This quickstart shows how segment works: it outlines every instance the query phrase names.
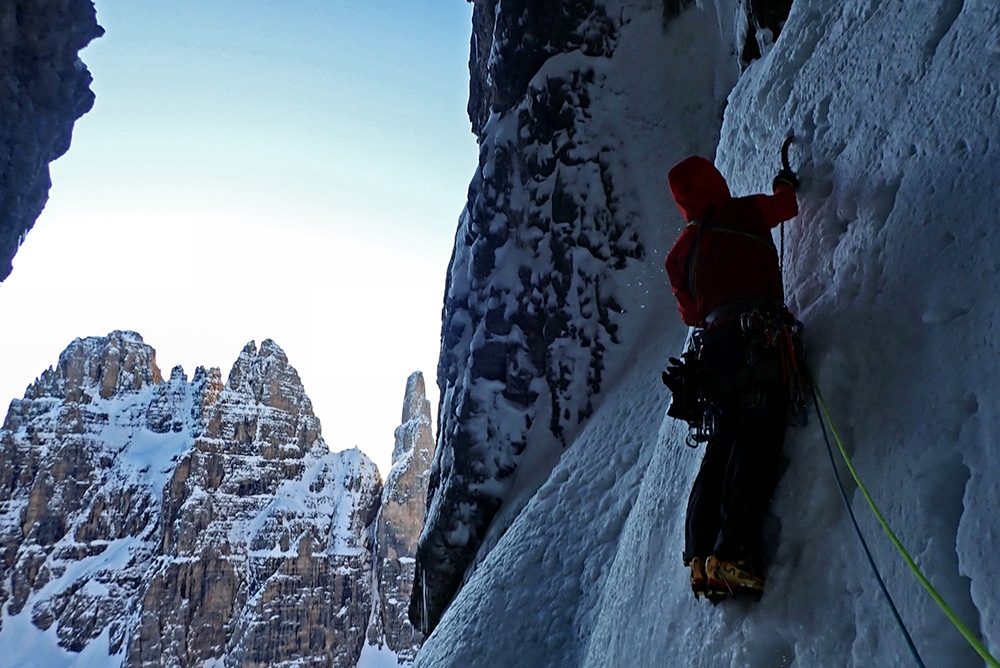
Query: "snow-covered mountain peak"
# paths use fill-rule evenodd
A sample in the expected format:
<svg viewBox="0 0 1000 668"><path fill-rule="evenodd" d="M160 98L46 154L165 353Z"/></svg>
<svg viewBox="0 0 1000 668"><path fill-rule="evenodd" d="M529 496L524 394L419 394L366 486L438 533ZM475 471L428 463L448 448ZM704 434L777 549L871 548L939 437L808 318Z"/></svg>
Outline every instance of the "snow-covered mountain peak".
<svg viewBox="0 0 1000 668"><path fill-rule="evenodd" d="M237 394L254 402L295 414L313 415L312 404L306 395L297 371L289 363L286 355L279 345L270 339L265 339L258 350L254 341L250 341L244 348L231 369L226 386L226 390Z"/></svg>
<svg viewBox="0 0 1000 668"><path fill-rule="evenodd" d="M164 382L155 359L155 352L136 332L116 330L103 337L89 337L75 340L61 353L57 365L46 370L27 390L25 398L33 399L47 397L87 403L98 398L107 399L113 396L140 391L144 388Z"/></svg>
<svg viewBox="0 0 1000 668"><path fill-rule="evenodd" d="M158 378L152 349L134 332L114 332L107 337L76 339L24 399L12 401L0 440L0 664L49 666L355 665L374 619L373 610L391 607L394 614L372 637L411 658L419 641L402 621L412 579L412 545L379 556L380 578L376 578L374 534L384 489L376 466L360 449L330 452L295 369L273 340L244 348L224 386L219 368L198 367L190 383L178 366L167 383ZM429 454L413 462L414 491L396 483L397 494L411 499L409 515L390 508L391 535L417 535L421 525Z"/></svg>

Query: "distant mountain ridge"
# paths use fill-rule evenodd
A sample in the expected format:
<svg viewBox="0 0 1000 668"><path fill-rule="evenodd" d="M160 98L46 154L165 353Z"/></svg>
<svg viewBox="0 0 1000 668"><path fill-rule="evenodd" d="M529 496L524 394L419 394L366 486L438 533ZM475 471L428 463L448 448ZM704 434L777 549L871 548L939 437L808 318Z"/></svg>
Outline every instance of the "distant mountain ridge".
<svg viewBox="0 0 1000 668"><path fill-rule="evenodd" d="M105 337L77 338L9 410L0 435L0 649L9 657L29 650L36 661L47 652L63 661L77 653L101 665L148 666L355 666L367 638L411 660L421 640L406 620L394 619L395 600L408 600L412 577L412 546L422 523L423 497L433 440L426 436L414 454L415 438L397 436L397 465L389 476L393 497L383 518L383 485L376 466L358 449L330 453L297 373L277 343L247 344L224 383L219 369L198 367L190 381L178 366L165 382L156 366L155 351L134 332L115 331ZM416 373L409 383L405 403L410 414L399 429L407 435L407 424L430 425L422 378ZM387 523L413 540L391 541L375 529ZM398 512L415 498L419 510Z"/></svg>

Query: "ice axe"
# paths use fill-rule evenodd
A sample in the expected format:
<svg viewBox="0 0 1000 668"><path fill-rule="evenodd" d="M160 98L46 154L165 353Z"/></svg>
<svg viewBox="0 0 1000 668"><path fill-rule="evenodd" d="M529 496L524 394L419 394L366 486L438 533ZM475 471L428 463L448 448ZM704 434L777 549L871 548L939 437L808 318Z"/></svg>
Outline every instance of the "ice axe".
<svg viewBox="0 0 1000 668"><path fill-rule="evenodd" d="M794 142L794 135L789 135L784 141L781 147L781 160L783 169L790 172L792 171L790 166L788 153L790 145Z"/></svg>
<svg viewBox="0 0 1000 668"><path fill-rule="evenodd" d="M788 173L792 179L797 181L791 169L789 158L789 148L794 140L794 136L790 134L785 139L781 147L781 155L782 171ZM783 279L784 269L784 223L781 223L780 228L779 273L781 273ZM795 188L799 187L796 182Z"/></svg>

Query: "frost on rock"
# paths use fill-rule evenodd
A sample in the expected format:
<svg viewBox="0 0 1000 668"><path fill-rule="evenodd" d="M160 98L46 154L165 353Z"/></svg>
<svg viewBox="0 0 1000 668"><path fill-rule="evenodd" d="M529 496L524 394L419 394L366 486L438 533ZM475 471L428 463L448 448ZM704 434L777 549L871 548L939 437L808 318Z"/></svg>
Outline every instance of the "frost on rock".
<svg viewBox="0 0 1000 668"><path fill-rule="evenodd" d="M482 2L474 9L473 79L470 115L479 133L480 161L459 226L447 279L438 380L441 395L438 444L428 489L428 517L418 551L418 576L409 614L421 629L433 628L469 566L523 456L564 448L583 420L592 414L609 374L609 351L620 344L619 329L627 317L620 292L644 254L632 210L623 205L617 175L621 168L616 136L590 124L592 102L604 85L602 70L615 45L617 24L597 3Z"/></svg>
<svg viewBox="0 0 1000 668"><path fill-rule="evenodd" d="M73 124L93 106L95 96L89 87L92 77L77 55L91 41L105 32L97 23L94 5L90 0L10 0L0 5L0 282L12 271L11 261L24 237L33 226L46 202L50 185L49 164L69 150Z"/></svg>

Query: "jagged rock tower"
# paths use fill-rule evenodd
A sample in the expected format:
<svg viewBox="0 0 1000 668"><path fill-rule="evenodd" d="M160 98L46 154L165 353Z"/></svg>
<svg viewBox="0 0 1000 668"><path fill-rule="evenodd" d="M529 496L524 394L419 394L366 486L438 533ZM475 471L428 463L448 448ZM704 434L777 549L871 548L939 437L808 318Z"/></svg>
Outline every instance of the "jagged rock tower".
<svg viewBox="0 0 1000 668"><path fill-rule="evenodd" d="M430 465L434 450L430 405L426 398L423 374L416 372L407 381L401 425L395 431L395 446L392 459L393 467L385 482L376 532L376 556L377 596L373 610L373 620L369 630L369 643L374 644L385 643L401 660L412 661L423 640L423 635L413 627L406 614L413 586L416 546L425 515L425 502Z"/></svg>

